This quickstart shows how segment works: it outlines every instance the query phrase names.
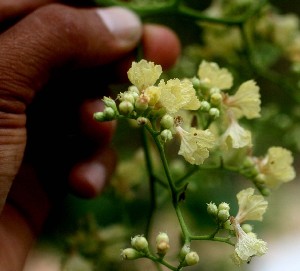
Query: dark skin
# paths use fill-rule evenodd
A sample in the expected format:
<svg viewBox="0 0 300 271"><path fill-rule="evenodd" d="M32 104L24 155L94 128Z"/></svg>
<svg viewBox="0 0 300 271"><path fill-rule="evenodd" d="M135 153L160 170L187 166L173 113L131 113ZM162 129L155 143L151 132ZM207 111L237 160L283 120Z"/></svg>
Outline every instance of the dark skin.
<svg viewBox="0 0 300 271"><path fill-rule="evenodd" d="M134 51L141 40L143 45L145 58L153 61L167 68L174 64L180 50L179 42L175 34L169 29L156 25L138 25L134 36L129 42L121 44L109 31L101 19L96 13L94 8L71 7L70 5L56 4L49 0L18 0L12 1L0 0L0 20L2 33L0 35L0 208L1 212L0 223L0 262L1 270L22 271L27 255L52 207L57 204L70 189L78 195L88 198L99 195L104 188L114 168L116 156L108 146L114 130L114 122L98 123L92 120L93 113L103 108L100 99L102 95L107 95L108 83L124 80L128 66L134 58Z"/></svg>

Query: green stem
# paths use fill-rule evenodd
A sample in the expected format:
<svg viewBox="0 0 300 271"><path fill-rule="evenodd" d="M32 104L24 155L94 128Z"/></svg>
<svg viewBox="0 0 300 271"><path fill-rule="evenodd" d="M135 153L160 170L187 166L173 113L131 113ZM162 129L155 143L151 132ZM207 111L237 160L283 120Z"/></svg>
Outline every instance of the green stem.
<svg viewBox="0 0 300 271"><path fill-rule="evenodd" d="M150 195L150 206L147 224L146 226L146 230L145 234L148 239L149 235L149 234L151 227L152 222L153 214L156 208L156 198L155 183L155 179L153 167L151 159L150 150L147 138L146 132L144 126L142 129L142 143L144 151L146 166L148 174L149 185Z"/></svg>
<svg viewBox="0 0 300 271"><path fill-rule="evenodd" d="M215 236L212 237L212 235L203 235L199 236L195 235L191 235L190 238L192 240L206 240L220 242L226 243L233 246L235 245L231 240L230 242L230 238L223 237L219 237Z"/></svg>
<svg viewBox="0 0 300 271"><path fill-rule="evenodd" d="M158 258L150 254L151 255L147 255L147 258L153 261L154 262L160 263L161 264L165 266L171 270L175 271L179 270L177 268L170 264L168 262L161 258Z"/></svg>

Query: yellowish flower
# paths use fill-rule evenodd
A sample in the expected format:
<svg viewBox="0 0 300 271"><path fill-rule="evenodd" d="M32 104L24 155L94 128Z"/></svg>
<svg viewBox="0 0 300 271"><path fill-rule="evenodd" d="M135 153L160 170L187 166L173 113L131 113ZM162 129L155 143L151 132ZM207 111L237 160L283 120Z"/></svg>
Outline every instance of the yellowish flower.
<svg viewBox="0 0 300 271"><path fill-rule="evenodd" d="M151 106L153 106L159 101L161 94L161 88L160 88L156 86L149 86L149 87L145 89L144 94L145 95L149 97L149 103L147 103Z"/></svg>
<svg viewBox="0 0 300 271"><path fill-rule="evenodd" d="M186 131L177 125L176 130L179 135L181 139L181 143L180 148L178 154L184 156L185 160L192 164L199 165L203 163L205 159L209 156L209 149L213 148L215 144L215 138L213 134L208 130L198 130L192 127L189 132Z"/></svg>
<svg viewBox="0 0 300 271"><path fill-rule="evenodd" d="M260 97L259 88L253 80L248 81L244 82L233 96L225 96L224 104L230 108L234 114L235 118L240 118L244 116L249 119L260 117L260 104L261 102Z"/></svg>
<svg viewBox="0 0 300 271"><path fill-rule="evenodd" d="M233 78L231 73L225 68L220 68L217 63L211 62L202 61L202 62L199 67L198 71L198 75L201 81L205 82L205 83L208 88L216 87L222 90L228 89L232 87L233 82Z"/></svg>
<svg viewBox="0 0 300 271"><path fill-rule="evenodd" d="M264 255L267 251L267 243L261 239L257 239L254 234L249 234L245 233L238 222L232 217L231 216L230 220L234 229L237 239L237 241L235 247L235 262L239 262L238 260L240 260L240 262L245 262L249 261L254 256L260 256Z"/></svg>
<svg viewBox="0 0 300 271"><path fill-rule="evenodd" d="M254 190L253 188L249 188L244 190L243 190L238 193L237 196L239 208L238 213L235 219L239 223L241 223L247 220L255 220L262 221L263 217L263 215L267 209L268 203L264 198L262 195L254 195Z"/></svg>
<svg viewBox="0 0 300 271"><path fill-rule="evenodd" d="M133 62L131 67L127 72L130 82L138 88L140 92L150 86L154 85L159 78L162 72L162 68L160 65L156 65L152 62L149 62L143 59L139 62Z"/></svg>
<svg viewBox="0 0 300 271"><path fill-rule="evenodd" d="M161 105L165 108L168 114L172 114L176 113L179 109L192 110L197 110L200 106L200 102L197 97L194 89L192 83L188 80L171 79L165 83L162 79L158 86L161 90L161 93L159 101Z"/></svg>
<svg viewBox="0 0 300 271"><path fill-rule="evenodd" d="M228 127L224 134L222 135L221 140L225 143L227 147L232 148L241 148L252 145L251 132L247 130L240 126L238 122L233 118L232 118Z"/></svg>
<svg viewBox="0 0 300 271"><path fill-rule="evenodd" d="M266 186L270 188L274 188L278 187L282 183L288 182L294 179L296 174L294 169L292 165L293 159L292 153L288 150L281 147L269 147L266 157L261 160L257 161L257 163L261 178L264 182Z"/></svg>

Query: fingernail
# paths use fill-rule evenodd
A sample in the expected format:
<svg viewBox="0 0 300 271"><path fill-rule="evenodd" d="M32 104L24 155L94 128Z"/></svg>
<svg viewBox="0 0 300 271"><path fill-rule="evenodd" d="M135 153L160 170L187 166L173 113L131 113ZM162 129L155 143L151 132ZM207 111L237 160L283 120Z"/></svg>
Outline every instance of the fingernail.
<svg viewBox="0 0 300 271"><path fill-rule="evenodd" d="M97 13L106 26L110 32L117 40L121 46L128 47L135 46L141 37L142 33L142 25L140 20L136 14L131 11L124 8L118 7L111 7L107 8L102 8L97 10Z"/></svg>

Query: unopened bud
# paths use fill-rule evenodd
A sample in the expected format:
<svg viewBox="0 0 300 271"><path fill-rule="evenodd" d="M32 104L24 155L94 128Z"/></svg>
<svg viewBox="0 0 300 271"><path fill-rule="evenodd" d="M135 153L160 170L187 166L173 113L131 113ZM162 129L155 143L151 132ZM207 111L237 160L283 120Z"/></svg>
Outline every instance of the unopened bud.
<svg viewBox="0 0 300 271"><path fill-rule="evenodd" d="M121 114L126 115L130 114L133 110L134 109L133 104L128 101L122 101L119 105L119 110Z"/></svg>
<svg viewBox="0 0 300 271"><path fill-rule="evenodd" d="M105 114L102 112L96 112L95 114L94 112L93 118L97 121L101 122L102 121L106 121Z"/></svg>
<svg viewBox="0 0 300 271"><path fill-rule="evenodd" d="M228 220L230 215L228 210L220 210L218 213L218 220L222 222L224 222Z"/></svg>
<svg viewBox="0 0 300 271"><path fill-rule="evenodd" d="M137 124L141 126L146 125L148 123L148 119L144 117L138 117L137 120Z"/></svg>
<svg viewBox="0 0 300 271"><path fill-rule="evenodd" d="M125 92L121 95L120 100L123 101L128 101L130 103L134 104L135 100L135 95L133 93L129 92Z"/></svg>
<svg viewBox="0 0 300 271"><path fill-rule="evenodd" d="M210 100L211 104L217 106L221 103L222 99L222 95L219 93L213 93L210 98Z"/></svg>
<svg viewBox="0 0 300 271"><path fill-rule="evenodd" d="M194 265L198 263L199 261L199 257L197 253L193 251L189 252L185 257L185 261L188 266Z"/></svg>
<svg viewBox="0 0 300 271"><path fill-rule="evenodd" d="M167 234L163 232L162 232L158 234L156 238L156 242L157 254L161 256L164 256L166 254L170 247L169 242L169 238Z"/></svg>
<svg viewBox="0 0 300 271"><path fill-rule="evenodd" d="M185 259L186 255L190 252L190 246L189 244L185 244L181 249L180 252L179 257L181 260Z"/></svg>
<svg viewBox="0 0 300 271"><path fill-rule="evenodd" d="M209 102L205 101L201 101L200 106L200 110L206 112L208 112L210 110L211 106Z"/></svg>
<svg viewBox="0 0 300 271"><path fill-rule="evenodd" d="M209 111L209 115L215 119L219 117L220 116L220 112L219 109L215 108L210 108Z"/></svg>
<svg viewBox="0 0 300 271"><path fill-rule="evenodd" d="M138 251L146 251L148 248L148 243L147 239L143 236L138 235L136 236L131 239L131 243L132 247L136 249Z"/></svg>
<svg viewBox="0 0 300 271"><path fill-rule="evenodd" d="M200 79L196 78L198 77L193 77L191 80L192 83L194 88L197 89L200 87Z"/></svg>
<svg viewBox="0 0 300 271"><path fill-rule="evenodd" d="M249 224L242 224L241 227L245 233L249 233L253 231L253 226Z"/></svg>
<svg viewBox="0 0 300 271"><path fill-rule="evenodd" d="M137 259L141 257L141 254L136 250L132 248L127 248L123 250L122 249L121 255L122 259L127 260L132 260Z"/></svg>
<svg viewBox="0 0 300 271"><path fill-rule="evenodd" d="M102 100L104 103L106 107L110 107L116 111L117 109L116 103L115 102L112 98L108 97L105 96Z"/></svg>
<svg viewBox="0 0 300 271"><path fill-rule="evenodd" d="M163 130L160 134L161 139L165 142L171 140L173 137L172 132L168 129L164 129L166 130Z"/></svg>
<svg viewBox="0 0 300 271"><path fill-rule="evenodd" d="M145 111L148 107L148 105L150 98L143 94L139 96L135 102L135 106L136 110L141 111Z"/></svg>
<svg viewBox="0 0 300 271"><path fill-rule="evenodd" d="M109 121L110 118L110 120L114 119L115 115L116 115L115 112L116 114L115 110L111 107L106 107L103 112L105 116Z"/></svg>
<svg viewBox="0 0 300 271"><path fill-rule="evenodd" d="M219 204L218 208L219 212L221 210L225 210L229 211L230 209L230 207L228 203L224 202L223 202Z"/></svg>
<svg viewBox="0 0 300 271"><path fill-rule="evenodd" d="M216 216L218 212L218 208L215 203L211 203L213 202L207 204L207 210L208 214L212 216Z"/></svg>
<svg viewBox="0 0 300 271"><path fill-rule="evenodd" d="M163 116L160 122L161 126L166 129L169 129L173 127L174 123L174 118L170 115L167 114Z"/></svg>

